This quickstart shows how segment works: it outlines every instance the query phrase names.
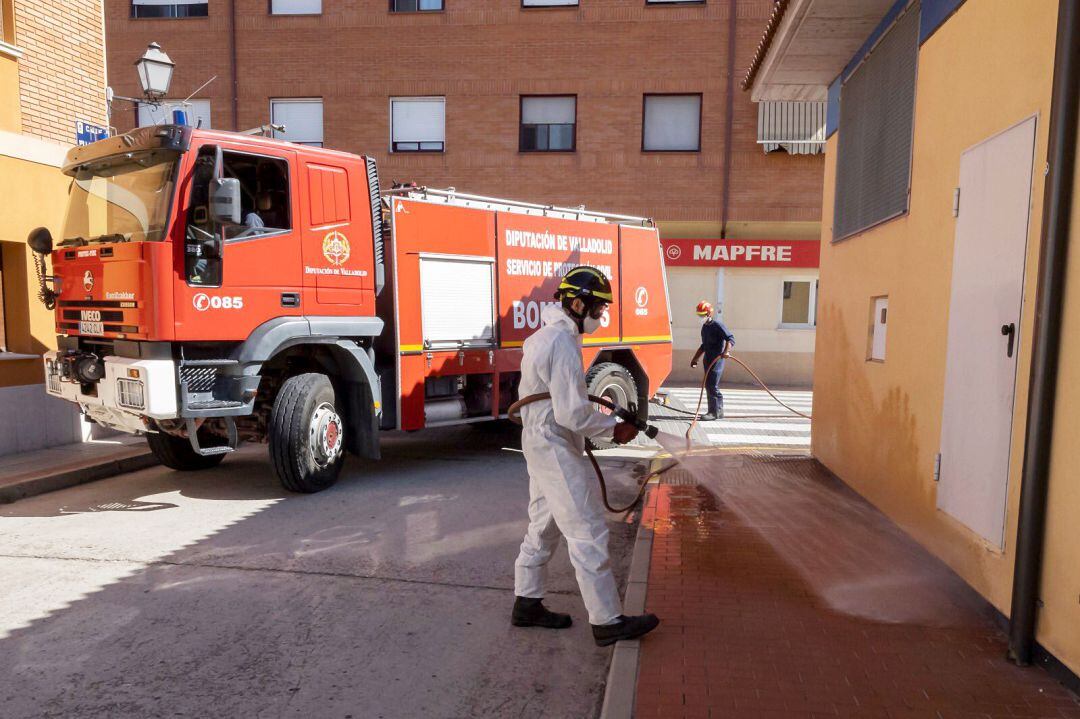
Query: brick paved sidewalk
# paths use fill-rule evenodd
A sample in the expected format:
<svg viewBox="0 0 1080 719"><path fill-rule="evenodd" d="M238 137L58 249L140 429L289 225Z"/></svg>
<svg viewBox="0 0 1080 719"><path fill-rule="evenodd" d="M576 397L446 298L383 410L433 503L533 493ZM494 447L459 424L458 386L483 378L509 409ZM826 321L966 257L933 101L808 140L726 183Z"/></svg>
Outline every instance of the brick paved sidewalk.
<svg viewBox="0 0 1080 719"><path fill-rule="evenodd" d="M646 607L660 616L663 625L643 642L636 700L636 717L784 717L923 717L941 719L956 717L1080 717L1078 699L1039 668L1019 668L1005 660L1006 640L989 607L976 593L887 519L808 458L778 459L716 454L698 462L695 475L710 474L715 494L695 484L688 472L672 473L653 493L641 519L655 530Z"/></svg>

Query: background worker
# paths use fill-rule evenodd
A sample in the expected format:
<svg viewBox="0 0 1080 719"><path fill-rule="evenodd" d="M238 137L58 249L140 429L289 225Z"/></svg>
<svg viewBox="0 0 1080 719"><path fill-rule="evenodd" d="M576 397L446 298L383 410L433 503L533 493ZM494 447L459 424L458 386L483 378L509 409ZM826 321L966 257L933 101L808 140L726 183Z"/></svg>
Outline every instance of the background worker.
<svg viewBox="0 0 1080 719"><path fill-rule="evenodd" d="M713 308L709 302L701 300L695 309L702 322L701 344L691 360L690 366L695 367L704 353L706 370L705 387L709 411L699 419L708 421L723 418L723 396L720 390L720 384L726 356L735 345L734 337L722 323L714 318Z"/></svg>
<svg viewBox="0 0 1080 719"><path fill-rule="evenodd" d="M660 624L655 615L623 616L608 551L608 531L591 467L583 454L585 437L611 439L620 444L631 441L638 432L634 426L596 411L586 395L580 337L597 329L613 295L610 281L598 269L583 266L572 269L562 280L555 295L560 304L547 306L542 315L544 326L524 342L519 397L549 392L550 398L522 406L522 446L530 478L529 526L515 564L515 599L511 624L559 629L571 626L571 616L550 611L542 605L547 565L561 535L566 537L571 560L597 645L604 646L643 635Z"/></svg>

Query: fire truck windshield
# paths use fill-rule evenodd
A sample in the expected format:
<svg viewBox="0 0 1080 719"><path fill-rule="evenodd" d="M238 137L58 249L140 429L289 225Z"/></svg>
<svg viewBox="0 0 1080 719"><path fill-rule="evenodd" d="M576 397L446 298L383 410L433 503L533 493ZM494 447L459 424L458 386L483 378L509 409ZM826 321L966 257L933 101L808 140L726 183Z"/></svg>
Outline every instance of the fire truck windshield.
<svg viewBox="0 0 1080 719"><path fill-rule="evenodd" d="M160 241L165 239L169 221L169 213L175 185L179 154L173 150L155 150L108 157L81 166L76 171L70 188L63 243L142 241Z"/></svg>

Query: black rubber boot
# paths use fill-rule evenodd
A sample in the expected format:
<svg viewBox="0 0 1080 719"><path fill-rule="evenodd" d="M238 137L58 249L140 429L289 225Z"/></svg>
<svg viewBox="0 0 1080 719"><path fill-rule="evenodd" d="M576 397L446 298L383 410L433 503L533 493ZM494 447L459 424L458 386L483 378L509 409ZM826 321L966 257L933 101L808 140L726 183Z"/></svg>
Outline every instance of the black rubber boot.
<svg viewBox="0 0 1080 719"><path fill-rule="evenodd" d="M618 622L610 625L592 625L592 630L595 642L599 646L607 646L621 640L635 639L653 630L659 625L660 621L656 615L649 613L643 615L629 616L620 616Z"/></svg>
<svg viewBox="0 0 1080 719"><path fill-rule="evenodd" d="M529 598L517 596L515 602L512 613L512 625L520 627L539 627L555 629L569 628L573 623L570 615L553 612L544 607L541 598Z"/></svg>

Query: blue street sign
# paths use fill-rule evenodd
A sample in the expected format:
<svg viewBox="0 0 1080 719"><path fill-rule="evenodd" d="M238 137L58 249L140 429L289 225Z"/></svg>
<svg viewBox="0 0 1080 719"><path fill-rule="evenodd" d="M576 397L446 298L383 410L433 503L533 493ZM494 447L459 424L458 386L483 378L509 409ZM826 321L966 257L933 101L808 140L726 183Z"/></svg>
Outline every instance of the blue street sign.
<svg viewBox="0 0 1080 719"><path fill-rule="evenodd" d="M77 119L75 123L76 129L76 145L80 146L89 144L108 137L108 132L107 128L100 127Z"/></svg>

